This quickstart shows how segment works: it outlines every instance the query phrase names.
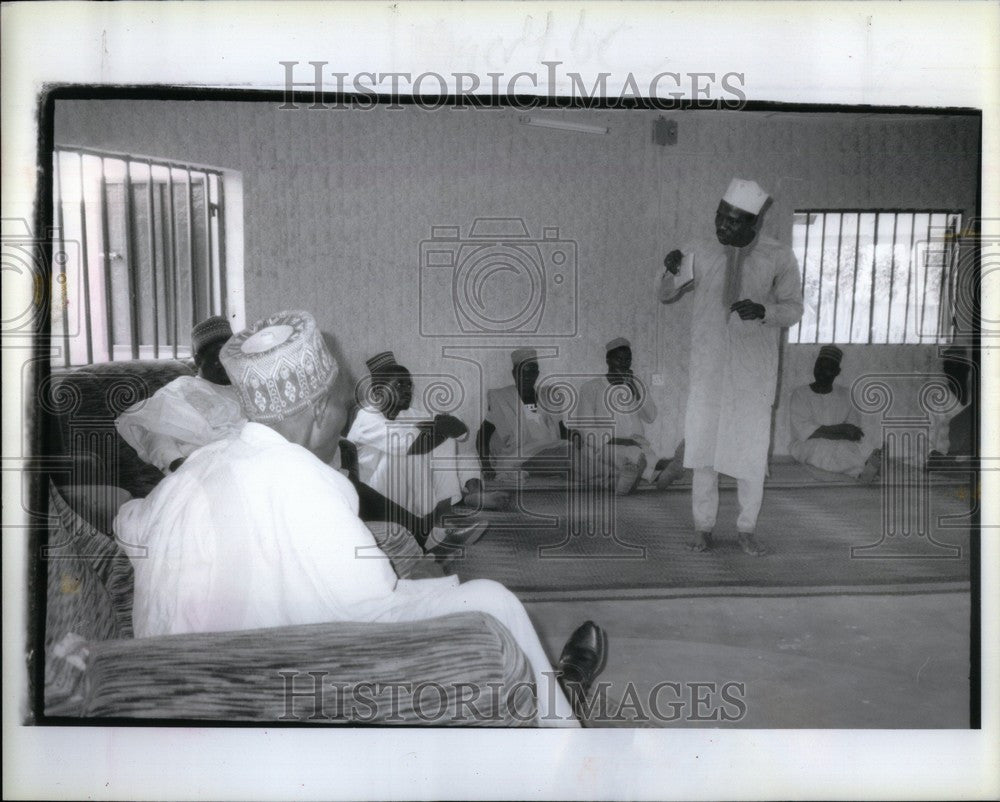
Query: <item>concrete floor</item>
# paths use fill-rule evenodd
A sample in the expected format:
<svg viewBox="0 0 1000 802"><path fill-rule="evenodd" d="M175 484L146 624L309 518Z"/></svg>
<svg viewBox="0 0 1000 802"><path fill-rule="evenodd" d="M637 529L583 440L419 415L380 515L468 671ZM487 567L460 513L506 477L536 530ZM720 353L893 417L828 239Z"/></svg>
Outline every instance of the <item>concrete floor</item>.
<svg viewBox="0 0 1000 802"><path fill-rule="evenodd" d="M616 601L530 602L526 606L554 662L571 630L590 617L608 632L610 657L600 680L607 683L604 707L597 715L605 726L817 728L965 728L969 721L969 594L955 593L738 598L717 597Z"/></svg>

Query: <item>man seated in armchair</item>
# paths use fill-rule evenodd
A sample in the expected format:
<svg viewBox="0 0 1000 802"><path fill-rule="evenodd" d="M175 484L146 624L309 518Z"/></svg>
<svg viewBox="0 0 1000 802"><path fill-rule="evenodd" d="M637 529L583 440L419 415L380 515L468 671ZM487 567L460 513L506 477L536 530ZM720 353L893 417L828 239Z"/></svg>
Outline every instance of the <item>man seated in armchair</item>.
<svg viewBox="0 0 1000 802"><path fill-rule="evenodd" d="M116 537L129 545L135 573L134 627L136 638L179 633L232 631L334 621L373 622L418 621L462 611L485 611L505 625L528 659L535 678L540 726L580 726L574 712L582 709L589 686L606 661L607 647L603 630L588 621L567 641L555 673L521 602L501 585L486 579L459 584L456 577L399 581L388 560L358 516L358 495L348 479L327 464L339 441L346 410L334 385L338 368L309 313L293 311L270 315L227 341L220 357L249 421L236 437L220 440L196 451L145 498L126 502L115 521Z"/></svg>

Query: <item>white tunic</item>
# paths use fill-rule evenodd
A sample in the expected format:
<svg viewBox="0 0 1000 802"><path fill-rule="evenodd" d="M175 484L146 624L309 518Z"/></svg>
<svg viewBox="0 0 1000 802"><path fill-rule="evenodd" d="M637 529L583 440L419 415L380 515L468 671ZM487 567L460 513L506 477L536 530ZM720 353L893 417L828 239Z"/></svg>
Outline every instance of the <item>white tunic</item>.
<svg viewBox="0 0 1000 802"><path fill-rule="evenodd" d="M246 421L236 394L232 387L213 383L197 376L181 376L164 386L148 399L132 406L117 418L116 426L123 439L134 448L141 459L166 473L171 463L180 458L186 458L198 448L239 432Z"/></svg>
<svg viewBox="0 0 1000 802"><path fill-rule="evenodd" d="M782 328L797 323L803 312L800 274L792 249L772 239L759 235L749 247L734 250L742 253L742 280L739 296L766 306L766 320L742 321L736 313L729 312L724 300L727 268L727 248L714 239L701 241L684 251L694 254L694 304L691 338L690 383L685 422L685 468L710 468L737 478L764 479L778 366L779 340ZM668 273L660 278L659 298L668 303L674 294L673 276Z"/></svg>
<svg viewBox="0 0 1000 802"><path fill-rule="evenodd" d="M874 448L865 437L860 441L835 440L809 437L820 427L848 423L859 426L861 422L859 412L851 402L849 391L842 387L833 387L830 393L822 394L815 392L806 384L793 390L789 404L790 427L792 438L789 447L789 453L799 461L827 471L857 476L862 472L865 463Z"/></svg>
<svg viewBox="0 0 1000 802"><path fill-rule="evenodd" d="M519 396L515 384L487 391L488 410L485 419L495 427L489 446L491 457L524 460L534 457L541 452L563 446L566 441L560 439L559 419L552 413L544 409L544 404L526 405Z"/></svg>
<svg viewBox="0 0 1000 802"><path fill-rule="evenodd" d="M568 701L556 683L551 664L521 603L504 587L487 579L458 584L457 577L397 581L392 565L358 515L358 495L348 479L268 427L250 421L236 437L202 447L147 497L123 504L114 524L115 534L132 561L135 573L133 625L137 638L180 633L230 631L336 621L383 622L417 621L458 612L480 611L493 615L510 631L530 662L538 688L539 726L577 726Z"/></svg>
<svg viewBox="0 0 1000 802"><path fill-rule="evenodd" d="M357 446L359 480L415 514L422 516L432 511L439 502L448 498L454 503L461 501L464 482L481 476L476 455L458 455L456 440L449 438L429 453L414 455L407 453L420 431L415 421L430 419L416 410L406 410L395 420L390 421L375 407L363 407L357 414L346 438Z"/></svg>

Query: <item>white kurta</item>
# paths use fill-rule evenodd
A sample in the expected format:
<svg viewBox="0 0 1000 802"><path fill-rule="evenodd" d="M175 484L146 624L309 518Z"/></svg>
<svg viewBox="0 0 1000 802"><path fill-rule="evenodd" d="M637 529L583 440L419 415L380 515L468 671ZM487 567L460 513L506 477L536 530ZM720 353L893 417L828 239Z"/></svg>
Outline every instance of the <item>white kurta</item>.
<svg viewBox="0 0 1000 802"><path fill-rule="evenodd" d="M134 448L141 459L166 473L171 463L180 458L186 458L201 446L235 434L242 428L246 421L236 394L232 387L216 384L197 376L182 376L167 384L148 399L132 406L117 418L116 426L123 439Z"/></svg>
<svg viewBox="0 0 1000 802"><path fill-rule="evenodd" d="M488 410L485 419L495 427L489 446L491 457L507 460L523 461L535 456L541 452L565 447L566 442L560 438L559 419L539 405L526 405L519 396L515 384L501 388L489 390L487 394Z"/></svg>
<svg viewBox="0 0 1000 802"><path fill-rule="evenodd" d="M729 312L724 297L726 286L727 248L714 239L701 241L684 251L694 254L694 304L691 337L690 385L685 418L685 468L710 468L737 478L764 479L778 367L779 340L782 328L797 323L803 312L800 274L792 249L772 239L760 236L742 251L742 281L739 296L766 306L766 320L742 321L736 313ZM661 302L674 296L673 275L661 276L658 289Z"/></svg>
<svg viewBox="0 0 1000 802"><path fill-rule="evenodd" d="M576 726L569 703L553 679L551 665L521 603L499 583L480 579L459 585L456 578L398 581L390 562L358 515L358 495L348 479L266 426L251 422L235 437L202 447L146 497L123 504L114 525L116 536L132 560L135 573L133 623L137 638L180 633L227 631L341 621L415 621L456 612L481 611L495 616L507 627L527 656L536 678L541 726Z"/></svg>
<svg viewBox="0 0 1000 802"><path fill-rule="evenodd" d="M439 502L448 499L457 504L462 498L462 490L467 480L482 477L475 454L459 454L456 440L449 438L429 453L409 456L408 451L420 432L415 421L429 419L429 415L421 416L420 411L406 410L396 420L390 421L375 407L363 407L357 414L346 438L357 446L359 480L420 517L432 512Z"/></svg>
<svg viewBox="0 0 1000 802"><path fill-rule="evenodd" d="M809 437L820 427L848 423L859 426L861 422L859 413L851 401L849 392L846 388L834 386L830 393L820 394L813 391L809 385L796 388L791 395L789 405L790 426L792 439L789 446L789 453L799 461L824 470L856 477L860 474L874 447L866 438L856 442Z"/></svg>
<svg viewBox="0 0 1000 802"><path fill-rule="evenodd" d="M640 452L647 457L646 473L652 472L656 457L646 437L646 426L655 420L658 411L648 391L643 394L641 401L637 404L631 388L624 384L612 386L605 377L594 377L581 385L573 419L575 428L594 431L597 437L592 438L592 447L596 448L602 431L610 437L635 440L639 446L613 446L611 461L616 469L620 469L625 461L637 462Z"/></svg>

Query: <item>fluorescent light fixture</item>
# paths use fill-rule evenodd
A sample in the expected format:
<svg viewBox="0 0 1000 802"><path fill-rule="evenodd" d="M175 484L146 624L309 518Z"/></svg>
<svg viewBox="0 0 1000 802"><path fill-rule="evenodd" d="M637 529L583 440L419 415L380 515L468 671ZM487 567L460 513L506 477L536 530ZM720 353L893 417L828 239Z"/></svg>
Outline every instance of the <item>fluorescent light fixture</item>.
<svg viewBox="0 0 1000 802"><path fill-rule="evenodd" d="M521 124L555 129L585 133L598 134L609 134L610 127L575 122L552 118L525 115L520 117Z"/></svg>

